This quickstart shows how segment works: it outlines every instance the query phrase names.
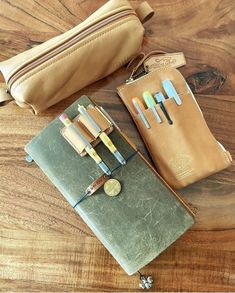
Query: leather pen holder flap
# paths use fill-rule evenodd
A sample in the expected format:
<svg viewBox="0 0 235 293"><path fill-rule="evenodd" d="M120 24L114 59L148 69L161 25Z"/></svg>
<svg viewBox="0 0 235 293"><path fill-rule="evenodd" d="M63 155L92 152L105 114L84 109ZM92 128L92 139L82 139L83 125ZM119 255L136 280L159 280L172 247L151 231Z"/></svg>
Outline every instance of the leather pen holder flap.
<svg viewBox="0 0 235 293"><path fill-rule="evenodd" d="M83 115L80 114L74 118L73 121L73 125L74 125L78 128L80 132L90 144L94 147L100 142L99 135L99 134L93 126L87 121ZM85 149L86 146L82 140L74 133L73 128L72 130L71 128L66 126L61 129L61 134L76 151L77 151L80 156L85 156L87 153ZM87 112L92 118L99 127L101 131L106 133L107 134L111 133L113 129L112 123L104 116L98 108L90 105L86 108Z"/></svg>
<svg viewBox="0 0 235 293"><path fill-rule="evenodd" d="M208 127L194 96L182 75L176 68L161 68L152 72L129 84L123 85L118 88L118 92L122 100L128 109L146 145L158 171L171 187L178 189L188 185L219 171L229 166L232 160L230 153L215 139ZM161 92L165 94L162 83L165 80L170 80L174 86L182 102L182 105L177 105L173 98L167 98L162 102L169 115L173 123L169 124L159 104L155 104L155 108L161 119L162 123L158 122L151 107L142 111L149 125L148 129L139 115L135 113L132 98L137 97L141 100L143 92L147 90L153 95L157 92Z"/></svg>

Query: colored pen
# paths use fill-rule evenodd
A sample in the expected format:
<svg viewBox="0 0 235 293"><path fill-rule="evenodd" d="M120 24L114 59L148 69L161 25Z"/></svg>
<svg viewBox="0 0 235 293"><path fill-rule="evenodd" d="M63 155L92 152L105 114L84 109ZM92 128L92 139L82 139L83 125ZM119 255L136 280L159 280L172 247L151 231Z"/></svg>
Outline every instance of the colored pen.
<svg viewBox="0 0 235 293"><path fill-rule="evenodd" d="M132 99L132 102L135 108L137 114L139 114L141 119L142 119L142 120L146 127L147 128L148 128L149 130L150 126L144 115L143 110L144 112L145 108L142 102L136 97Z"/></svg>
<svg viewBox="0 0 235 293"><path fill-rule="evenodd" d="M85 145L85 149L86 151L89 155L96 163L102 170L102 171L108 175L112 174L111 173L111 172L107 165L104 163L95 150L89 142L82 134L80 131L72 122L68 117L66 113L63 113L59 118L63 124L73 130L73 131L80 139L84 144Z"/></svg>
<svg viewBox="0 0 235 293"><path fill-rule="evenodd" d="M150 107L153 112L158 122L161 123L162 121L155 107L156 103L152 95L149 91L145 91L143 94L143 97L146 104L149 109Z"/></svg>
<svg viewBox="0 0 235 293"><path fill-rule="evenodd" d="M126 161L119 151L118 151L116 147L106 133L101 130L101 129L94 120L89 114L84 106L78 105L78 110L80 113L80 114L84 115L86 119L92 126L98 134L101 140L104 144L110 151L121 164L124 165L126 164Z"/></svg>
<svg viewBox="0 0 235 293"><path fill-rule="evenodd" d="M162 83L164 89L166 93L169 98L174 98L175 101L177 105L181 105L182 103L182 101L177 92L175 88L170 80L164 80Z"/></svg>
<svg viewBox="0 0 235 293"><path fill-rule="evenodd" d="M163 92L157 92L154 96L159 105L167 120L169 124L173 124L173 123L163 103L163 102L165 99L163 94L161 93Z"/></svg>

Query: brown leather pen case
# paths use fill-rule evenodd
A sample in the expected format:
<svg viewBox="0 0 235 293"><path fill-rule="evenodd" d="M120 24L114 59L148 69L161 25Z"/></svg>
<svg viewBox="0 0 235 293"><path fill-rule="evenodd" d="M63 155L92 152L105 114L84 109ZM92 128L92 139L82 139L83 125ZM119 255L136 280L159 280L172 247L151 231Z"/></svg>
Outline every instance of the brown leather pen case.
<svg viewBox="0 0 235 293"><path fill-rule="evenodd" d="M201 111L191 91L181 73L176 68L160 68L128 84L123 85L118 88L118 93L129 111L146 145L158 171L172 188L179 189L228 167L232 161L230 153L216 140L208 127ZM147 90L153 94L160 91L166 96L161 82L166 79L172 82L182 101L182 105L177 105L173 98L164 99L164 105L173 123L170 126L158 103L155 107L162 120L162 124L158 122L152 110L146 108L143 113L150 127L149 130L144 124L139 114L136 114L132 101L132 97L137 97L144 102L142 96L143 92Z"/></svg>

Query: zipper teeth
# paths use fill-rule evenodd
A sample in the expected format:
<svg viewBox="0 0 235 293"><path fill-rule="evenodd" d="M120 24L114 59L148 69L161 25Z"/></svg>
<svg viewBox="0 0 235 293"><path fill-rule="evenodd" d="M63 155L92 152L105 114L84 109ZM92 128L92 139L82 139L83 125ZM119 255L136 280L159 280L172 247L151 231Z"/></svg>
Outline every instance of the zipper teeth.
<svg viewBox="0 0 235 293"><path fill-rule="evenodd" d="M71 37L63 43L52 49L48 52L41 56L37 59L28 64L24 65L20 68L8 78L8 87L7 91L10 93L13 83L19 78L35 67L40 65L46 61L67 49L90 34L101 28L106 25L107 25L116 20L125 16L133 15L137 15L136 14L134 10L130 8L131 9L126 9L115 14L109 16L93 25L92 24L80 32Z"/></svg>

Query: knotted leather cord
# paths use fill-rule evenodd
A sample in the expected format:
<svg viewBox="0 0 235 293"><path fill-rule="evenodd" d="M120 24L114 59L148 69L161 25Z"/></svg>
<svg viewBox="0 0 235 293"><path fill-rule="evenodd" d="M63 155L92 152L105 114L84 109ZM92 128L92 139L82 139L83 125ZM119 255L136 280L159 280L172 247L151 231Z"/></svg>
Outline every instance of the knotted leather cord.
<svg viewBox="0 0 235 293"><path fill-rule="evenodd" d="M73 207L73 208L77 208L75 207L80 203L87 197L89 197L90 193L88 191L86 194L86 192L82 194L76 203ZM130 156L126 158L126 162L127 162L138 153L138 150L135 150ZM119 164L111 170L111 174L112 174L117 170L123 166L124 165Z"/></svg>

